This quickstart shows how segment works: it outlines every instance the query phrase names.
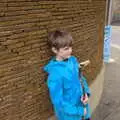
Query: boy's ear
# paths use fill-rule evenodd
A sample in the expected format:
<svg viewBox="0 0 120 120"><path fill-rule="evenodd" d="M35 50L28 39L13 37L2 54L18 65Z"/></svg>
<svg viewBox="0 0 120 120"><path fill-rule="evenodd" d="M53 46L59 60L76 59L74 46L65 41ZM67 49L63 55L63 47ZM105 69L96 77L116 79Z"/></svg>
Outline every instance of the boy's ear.
<svg viewBox="0 0 120 120"><path fill-rule="evenodd" d="M57 53L57 49L54 47L52 47L52 51L56 54Z"/></svg>

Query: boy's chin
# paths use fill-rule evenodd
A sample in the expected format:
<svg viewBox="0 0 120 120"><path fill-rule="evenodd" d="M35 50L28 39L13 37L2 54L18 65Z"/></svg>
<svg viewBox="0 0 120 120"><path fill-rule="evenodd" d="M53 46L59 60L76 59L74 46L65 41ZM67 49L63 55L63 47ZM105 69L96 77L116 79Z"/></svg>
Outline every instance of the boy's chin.
<svg viewBox="0 0 120 120"><path fill-rule="evenodd" d="M71 55L70 55L65 58L66 59L67 59L71 57Z"/></svg>

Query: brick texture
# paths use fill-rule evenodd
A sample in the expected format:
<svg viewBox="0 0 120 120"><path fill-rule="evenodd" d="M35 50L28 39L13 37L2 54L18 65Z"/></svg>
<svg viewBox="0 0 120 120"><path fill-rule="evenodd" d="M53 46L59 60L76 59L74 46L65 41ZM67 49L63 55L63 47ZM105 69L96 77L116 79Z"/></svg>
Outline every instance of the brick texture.
<svg viewBox="0 0 120 120"><path fill-rule="evenodd" d="M52 113L52 109L51 104L49 99L47 87L45 83L46 75L42 70L42 68L47 62L50 58L52 54L47 44L47 36L48 32L52 31L58 28L64 29L68 31L72 34L74 39L73 50L74 55L78 57L80 61L90 59L91 63L86 69L84 73L88 79L88 82L91 83L96 76L100 70L102 65L103 41L103 37L105 9L105 0L0 0L0 120L46 120Z"/></svg>

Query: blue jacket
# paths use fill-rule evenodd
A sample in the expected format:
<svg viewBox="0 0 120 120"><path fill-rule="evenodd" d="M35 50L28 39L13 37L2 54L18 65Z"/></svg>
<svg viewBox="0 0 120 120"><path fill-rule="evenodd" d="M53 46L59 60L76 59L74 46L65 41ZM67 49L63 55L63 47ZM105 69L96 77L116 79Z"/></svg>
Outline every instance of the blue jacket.
<svg viewBox="0 0 120 120"><path fill-rule="evenodd" d="M85 118L89 118L90 116L90 112L88 103L85 107L82 103L80 99L83 94L83 90L80 82L79 71L79 64L76 58L77 57L71 56L68 60L60 61L56 61L55 58L51 59L49 63L44 67L44 69L48 74L47 84L48 86L50 96L54 109L56 116L58 120L81 120L81 119L84 114L84 107L88 108L87 109L87 114L85 117ZM90 91L87 84L85 77L82 76L83 84L84 82L85 91L90 97Z"/></svg>

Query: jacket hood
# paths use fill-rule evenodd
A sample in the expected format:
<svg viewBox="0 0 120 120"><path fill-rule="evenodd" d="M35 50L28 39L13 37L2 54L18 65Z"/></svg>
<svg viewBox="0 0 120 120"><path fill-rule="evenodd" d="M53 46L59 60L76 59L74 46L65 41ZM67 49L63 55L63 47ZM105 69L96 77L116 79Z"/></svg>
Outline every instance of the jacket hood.
<svg viewBox="0 0 120 120"><path fill-rule="evenodd" d="M48 64L43 67L44 71L48 73L54 70L58 70L65 67L66 65L65 66L65 61L56 61L55 57L53 57L48 63Z"/></svg>

